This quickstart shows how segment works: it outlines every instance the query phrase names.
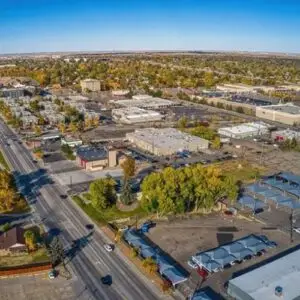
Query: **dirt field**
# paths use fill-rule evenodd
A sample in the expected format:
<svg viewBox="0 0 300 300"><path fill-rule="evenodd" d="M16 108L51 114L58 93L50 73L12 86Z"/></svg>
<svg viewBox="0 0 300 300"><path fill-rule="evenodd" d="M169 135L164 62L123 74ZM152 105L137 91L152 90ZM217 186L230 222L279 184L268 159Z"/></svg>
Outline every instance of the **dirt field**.
<svg viewBox="0 0 300 300"><path fill-rule="evenodd" d="M187 261L192 255L202 251L208 250L248 235L252 233L262 234L267 235L269 239L278 243L277 249L269 249L267 253L264 257L254 258L239 265L236 265L219 273L213 274L203 286L209 285L218 292L224 293L224 284L231 278L233 273L259 262L266 258L284 250L289 247L289 238L288 234L273 230L264 230L264 224L254 221L238 218L233 218L225 217L216 213L206 216L194 217L190 219L157 223L156 227L150 230L148 237L165 251L170 254L173 258L187 270L191 272L191 276L187 283L182 287L184 294L188 295L195 287L199 279L198 274L187 265Z"/></svg>

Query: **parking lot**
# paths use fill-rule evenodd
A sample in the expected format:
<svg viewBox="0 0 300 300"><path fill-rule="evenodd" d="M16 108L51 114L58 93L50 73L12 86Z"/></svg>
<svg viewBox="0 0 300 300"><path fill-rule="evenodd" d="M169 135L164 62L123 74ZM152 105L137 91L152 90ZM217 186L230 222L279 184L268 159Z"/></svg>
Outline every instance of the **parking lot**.
<svg viewBox="0 0 300 300"><path fill-rule="evenodd" d="M89 299L90 295L85 289L81 282L76 278L69 280L59 277L52 280L48 278L47 274L40 274L38 275L27 275L16 277L0 278L0 288L1 292L0 297L1 300L10 300L14 299L23 300L51 300L55 299L70 300L78 299L85 300Z"/></svg>
<svg viewBox="0 0 300 300"><path fill-rule="evenodd" d="M156 227L152 228L148 235L150 239L166 252L170 254L175 260L191 273L190 279L180 289L187 295L195 288L200 278L196 271L189 267L187 262L191 256L197 253L217 247L253 233L266 235L271 241L275 241L279 246L274 249L269 249L265 255L261 257L255 257L248 261L235 265L228 269L211 275L202 287L207 286L211 286L215 291L225 293L224 285L232 276L232 274L259 262L266 258L274 255L286 249L290 246L290 241L288 233L284 233L278 230L270 230L265 224L255 221L234 217L227 217L216 213L205 216L197 216L187 219L162 222L157 223ZM299 235L294 238L300 241Z"/></svg>

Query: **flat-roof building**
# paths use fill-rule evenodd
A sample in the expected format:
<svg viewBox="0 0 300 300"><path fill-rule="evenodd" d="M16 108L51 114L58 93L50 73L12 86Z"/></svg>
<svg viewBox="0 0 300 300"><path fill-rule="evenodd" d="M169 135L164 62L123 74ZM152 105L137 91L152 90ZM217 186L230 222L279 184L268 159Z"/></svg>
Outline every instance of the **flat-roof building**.
<svg viewBox="0 0 300 300"><path fill-rule="evenodd" d="M276 140L274 141L279 141L292 140L293 138L299 141L300 141L300 133L299 131L295 131L290 129L286 129L284 130L280 130L272 132L271 135L272 139Z"/></svg>
<svg viewBox="0 0 300 300"><path fill-rule="evenodd" d="M80 83L82 90L89 90L94 92L96 91L100 91L101 89L101 84L100 80L92 79L84 79L86 80L81 80Z"/></svg>
<svg viewBox="0 0 300 300"><path fill-rule="evenodd" d="M268 133L269 129L268 125L262 122L249 122L251 123L247 123L241 124L236 126L219 128L218 130L218 134L222 136L238 139L263 135L267 133Z"/></svg>
<svg viewBox="0 0 300 300"><path fill-rule="evenodd" d="M230 296L237 300L279 300L277 299L291 300L300 299L300 285L296 283L300 282L300 249L294 252L277 259L247 273L233 279L229 280L227 292L229 296Z"/></svg>
<svg viewBox="0 0 300 300"><path fill-rule="evenodd" d="M196 137L173 128L165 128L161 129L151 128L144 129L139 129L134 132L126 134L126 138L132 143L138 147L155 155L159 156L170 155L174 154L179 151L186 150L193 152L196 152L205 149L209 148L209 141L198 137Z"/></svg>
<svg viewBox="0 0 300 300"><path fill-rule="evenodd" d="M282 104L259 107L256 107L256 117L262 118L265 119L272 121L290 125L299 124L300 124L300 107L290 103L286 104Z"/></svg>
<svg viewBox="0 0 300 300"><path fill-rule="evenodd" d="M4 89L0 89L2 90L0 91L3 97L12 98L17 98L24 97L25 91L23 88L2 88Z"/></svg>
<svg viewBox="0 0 300 300"><path fill-rule="evenodd" d="M151 110L146 110L141 108L135 107L130 107L132 108L127 108L113 109L112 111L112 115L113 119L117 122L128 124L140 123L149 122L153 122L162 120L163 116L158 112Z"/></svg>
<svg viewBox="0 0 300 300"><path fill-rule="evenodd" d="M147 109L156 109L168 107L173 106L178 104L176 102L160 98L154 97L147 95L137 95L132 97L132 99L120 100L111 100L110 103L120 107L135 107Z"/></svg>

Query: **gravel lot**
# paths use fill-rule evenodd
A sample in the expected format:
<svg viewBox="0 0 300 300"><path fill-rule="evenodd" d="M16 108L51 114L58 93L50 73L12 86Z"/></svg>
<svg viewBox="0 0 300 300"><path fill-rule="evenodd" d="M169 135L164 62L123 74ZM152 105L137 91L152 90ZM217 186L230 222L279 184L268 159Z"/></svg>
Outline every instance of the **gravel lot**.
<svg viewBox="0 0 300 300"><path fill-rule="evenodd" d="M234 266L221 272L211 275L202 287L210 286L219 293L225 293L224 285L232 276L233 273L257 263L268 257L272 256L288 248L290 244L289 241L289 235L278 230L267 230L263 229L266 225L258 222L240 218L229 218L216 213L206 216L201 216L183 220L177 220L156 223L158 225L150 230L148 237L165 251L171 255L175 260L191 273L191 277L186 283L182 285L181 289L186 296L190 294L192 290L196 287L199 278L198 274L187 265L187 260L194 254L198 252L208 250L248 235L252 233L262 234L267 235L269 239L277 242L279 246L275 249L270 249L267 254L263 257L252 259L239 265ZM295 238L300 240L300 237Z"/></svg>

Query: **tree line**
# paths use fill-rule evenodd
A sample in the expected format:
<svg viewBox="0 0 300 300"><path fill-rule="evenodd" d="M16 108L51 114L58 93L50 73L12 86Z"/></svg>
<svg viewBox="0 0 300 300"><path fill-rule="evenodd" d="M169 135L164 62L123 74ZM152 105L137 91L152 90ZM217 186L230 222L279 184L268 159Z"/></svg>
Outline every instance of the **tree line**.
<svg viewBox="0 0 300 300"><path fill-rule="evenodd" d="M144 209L149 212L161 215L191 212L196 212L202 209L212 209L220 199L226 198L230 201L234 201L237 196L238 188L232 177L223 175L221 170L215 166L204 167L200 165L193 166L177 169L169 167L164 169L162 172L152 173L143 180L142 187L142 200L141 204Z"/></svg>

